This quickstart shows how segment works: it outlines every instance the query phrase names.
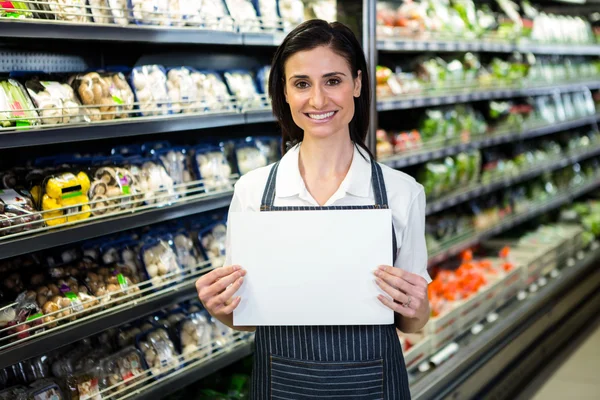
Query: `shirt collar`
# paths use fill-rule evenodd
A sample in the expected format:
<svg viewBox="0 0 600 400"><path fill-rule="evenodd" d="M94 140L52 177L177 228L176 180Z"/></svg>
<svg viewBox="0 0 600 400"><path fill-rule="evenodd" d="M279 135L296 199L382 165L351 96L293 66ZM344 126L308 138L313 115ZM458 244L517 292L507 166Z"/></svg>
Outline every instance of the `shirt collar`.
<svg viewBox="0 0 600 400"><path fill-rule="evenodd" d="M372 190L371 176L372 172L371 162L367 153L359 149L359 146L355 144L353 157L351 165L347 175L340 185L340 191L359 197L369 197ZM300 143L288 151L281 160L278 169L276 184L276 197L288 197L298 195L307 190L299 170L298 164Z"/></svg>

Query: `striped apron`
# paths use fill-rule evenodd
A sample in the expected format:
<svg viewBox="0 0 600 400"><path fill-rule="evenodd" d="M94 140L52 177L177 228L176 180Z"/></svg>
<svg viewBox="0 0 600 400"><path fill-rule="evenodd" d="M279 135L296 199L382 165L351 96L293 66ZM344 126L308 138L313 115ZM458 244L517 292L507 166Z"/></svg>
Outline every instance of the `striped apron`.
<svg viewBox="0 0 600 400"><path fill-rule="evenodd" d="M364 400L409 400L410 396L407 374L401 347L394 325L377 325L373 326L266 326L256 327L255 352L251 394L252 400L281 399L290 400L315 399ZM288 207L274 207L278 162L271 170L262 198L261 211L295 211L318 210L371 209L388 208L387 194L381 168L376 162L372 161L372 182L376 204L372 206ZM396 238L394 233L393 238L394 262L396 253Z"/></svg>

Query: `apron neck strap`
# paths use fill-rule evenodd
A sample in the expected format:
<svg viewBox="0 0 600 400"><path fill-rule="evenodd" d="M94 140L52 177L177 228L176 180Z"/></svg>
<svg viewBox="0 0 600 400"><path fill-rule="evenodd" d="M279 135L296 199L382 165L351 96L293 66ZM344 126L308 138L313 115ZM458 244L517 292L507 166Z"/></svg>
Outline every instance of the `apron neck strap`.
<svg viewBox="0 0 600 400"><path fill-rule="evenodd" d="M371 160L371 165L372 171L371 178L371 182L373 189L376 208L382 208L386 209L389 207L386 188L381 167L375 160ZM273 207L276 193L276 182L279 163L279 161L272 166L263 194L260 211L268 211Z"/></svg>

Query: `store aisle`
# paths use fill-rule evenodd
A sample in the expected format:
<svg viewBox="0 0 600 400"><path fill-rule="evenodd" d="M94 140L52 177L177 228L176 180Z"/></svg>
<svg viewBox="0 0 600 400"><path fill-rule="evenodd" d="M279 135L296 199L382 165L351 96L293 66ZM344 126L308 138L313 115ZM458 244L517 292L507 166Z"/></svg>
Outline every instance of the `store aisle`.
<svg viewBox="0 0 600 400"><path fill-rule="evenodd" d="M561 400L565 399L590 400L595 400L600 399L600 380L598 377L598 368L600 365L600 326L597 326L594 332L585 339L577 349L573 352L571 356L567 357L554 373L549 376L544 384L539 389L532 398L532 400Z"/></svg>

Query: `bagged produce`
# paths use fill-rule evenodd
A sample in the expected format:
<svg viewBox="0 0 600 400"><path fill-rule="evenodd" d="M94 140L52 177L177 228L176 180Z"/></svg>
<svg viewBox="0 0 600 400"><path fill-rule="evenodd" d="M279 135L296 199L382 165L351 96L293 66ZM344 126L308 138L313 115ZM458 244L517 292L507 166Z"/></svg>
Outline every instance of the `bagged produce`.
<svg viewBox="0 0 600 400"><path fill-rule="evenodd" d="M139 380L144 377L143 357L140 351L133 346L129 346L118 352L104 359L101 363L104 374L101 383L101 387L106 388L116 386L107 393L115 392L119 392L136 383Z"/></svg>
<svg viewBox="0 0 600 400"><path fill-rule="evenodd" d="M55 81L40 80L37 76L26 81L25 85L29 94L33 100L41 118L41 123L46 125L51 124L62 124L88 122L90 120L86 109L82 107L72 87L68 84Z"/></svg>
<svg viewBox="0 0 600 400"><path fill-rule="evenodd" d="M18 192L12 189L0 190L0 228L9 228L0 230L0 236L17 233L40 228L44 225L42 216L35 210L33 202L28 193L22 192Z"/></svg>
<svg viewBox="0 0 600 400"><path fill-rule="evenodd" d="M205 258L209 261L214 268L218 268L223 266L225 261L226 239L226 227L225 223L219 222L199 232L199 238Z"/></svg>
<svg viewBox="0 0 600 400"><path fill-rule="evenodd" d="M86 4L86 0L49 0L42 6L48 9L54 13L48 15L54 16L47 19L53 19L72 22L83 23L90 22L90 16Z"/></svg>
<svg viewBox="0 0 600 400"><path fill-rule="evenodd" d="M170 5L171 5L169 0L129 0L131 9L135 23L139 25L156 25L167 26L171 25L169 14Z"/></svg>
<svg viewBox="0 0 600 400"><path fill-rule="evenodd" d="M260 31L261 28L256 10L250 0L225 0L229 13L235 22L239 26L241 31L248 32L255 32Z"/></svg>
<svg viewBox="0 0 600 400"><path fill-rule="evenodd" d="M184 269L188 270L188 273L194 272L200 263L202 259L195 245L191 235L186 229L180 229L175 233L173 242L177 256L178 264Z"/></svg>
<svg viewBox="0 0 600 400"><path fill-rule="evenodd" d="M199 0L198 2L201 8L202 16L201 20L202 22L202 27L213 30L230 31L236 30L235 29L234 23L222 0ZM194 1L196 0L189 0Z"/></svg>
<svg viewBox="0 0 600 400"><path fill-rule="evenodd" d="M135 97L131 88L125 76L122 72L104 72L100 74L101 78L105 80L108 85L108 92L115 105L115 112L116 110L115 118L127 118L133 115L132 110L134 109Z"/></svg>
<svg viewBox="0 0 600 400"><path fill-rule="evenodd" d="M244 110L254 108L264 108L265 106L264 102L258 94L254 80L250 72L248 71L239 70L235 71L229 71L224 73L224 77L231 92L236 99L238 108Z"/></svg>
<svg viewBox="0 0 600 400"><path fill-rule="evenodd" d="M204 106L199 97L199 92L191 75L191 70L185 67L171 68L167 74L167 81L166 83L172 110L174 114L185 113L196 113L204 110Z"/></svg>
<svg viewBox="0 0 600 400"><path fill-rule="evenodd" d="M113 166L106 166L99 168L94 172L88 195L91 202L91 211L94 216L103 215L116 212L120 210L130 209L136 206L136 200L142 196L142 190L135 176L128 168Z"/></svg>
<svg viewBox="0 0 600 400"><path fill-rule="evenodd" d="M285 31L289 31L296 27L304 21L304 3L300 0L279 0L278 3L279 14L283 20L284 28Z"/></svg>
<svg viewBox="0 0 600 400"><path fill-rule="evenodd" d="M141 351L146 364L154 376L158 377L168 371L179 367L179 358L174 345L169 336L167 331L163 328L156 328L141 334L136 337L136 348Z"/></svg>
<svg viewBox="0 0 600 400"><path fill-rule="evenodd" d="M225 325L215 318L211 316L210 320L212 327L212 338L215 348L222 348L233 342L235 339L233 335L235 331L231 328Z"/></svg>
<svg viewBox="0 0 600 400"><path fill-rule="evenodd" d="M87 106L96 106L86 108L91 121L112 120L116 118L117 106L120 104L111 96L111 82L103 77L98 72L92 72L70 77L71 86L78 94L83 104Z"/></svg>
<svg viewBox="0 0 600 400"><path fill-rule="evenodd" d="M140 193L144 195L143 199L146 204L165 204L176 199L173 180L169 175L161 162L157 160L150 160L146 159L138 170L130 169L134 177L137 176L140 188Z"/></svg>
<svg viewBox="0 0 600 400"><path fill-rule="evenodd" d="M232 189L232 183L230 177L232 172L229 164L222 150L216 146L198 146L193 150L194 155L193 158L198 179L203 181L204 187L207 192L211 191L228 190Z"/></svg>
<svg viewBox="0 0 600 400"><path fill-rule="evenodd" d="M175 250L171 244L173 240L169 240L170 236L163 239L152 238L147 241L141 250L141 256L148 279L151 280L153 285L162 287L165 283L178 277L181 272L181 267L178 262Z"/></svg>
<svg viewBox="0 0 600 400"><path fill-rule="evenodd" d="M131 75L131 81L137 101L140 102L138 106L143 116L164 115L170 113L169 94L167 88L167 77L163 67L156 65L139 66L134 68Z"/></svg>
<svg viewBox="0 0 600 400"><path fill-rule="evenodd" d="M153 153L159 158L175 185L179 185L181 187L176 188L176 192L184 193L189 189L180 185L187 183L192 182L193 178L188 165L188 147L174 147L159 150Z"/></svg>
<svg viewBox="0 0 600 400"><path fill-rule="evenodd" d="M31 18L33 15L28 4L20 1L3 1L0 5L0 18L17 18L15 19Z"/></svg>
<svg viewBox="0 0 600 400"><path fill-rule="evenodd" d="M260 19L262 28L264 31L271 32L281 30L281 27L279 23L279 16L277 4L277 0L254 0L254 4L257 11L257 14Z"/></svg>
<svg viewBox="0 0 600 400"><path fill-rule="evenodd" d="M81 171L77 173L66 172L53 175L46 177L41 185L36 187L32 188L32 194L39 192L42 194L38 208L45 212L43 216L48 226L54 226L70 222L79 221L89 218L91 214L91 209L88 203L89 199L87 194L90 188L90 182L86 173Z"/></svg>
<svg viewBox="0 0 600 400"><path fill-rule="evenodd" d="M265 66L259 70L257 76L258 81L259 83L259 87L261 90L263 95L268 99L269 89L268 84L271 67L269 66Z"/></svg>
<svg viewBox="0 0 600 400"><path fill-rule="evenodd" d="M0 79L0 127L18 126L16 127L39 125L38 115L33 104L25 90L15 79L8 79L4 80Z"/></svg>
<svg viewBox="0 0 600 400"><path fill-rule="evenodd" d="M254 143L261 153L265 156L267 165L277 162L281 157L281 139L276 137L268 137L257 137L252 139Z"/></svg>
<svg viewBox="0 0 600 400"><path fill-rule="evenodd" d="M175 329L176 342L180 353L184 356L193 354L193 358L200 358L208 356L212 351L212 338L213 328L209 320L205 314L201 313L194 313L178 323Z"/></svg>
<svg viewBox="0 0 600 400"><path fill-rule="evenodd" d="M93 22L101 24L107 24L112 23L113 20L111 11L107 0L88 0L88 2L93 20Z"/></svg>
<svg viewBox="0 0 600 400"><path fill-rule="evenodd" d="M198 99L208 111L219 111L232 110L231 96L228 91L227 87L220 76L215 71L198 71L192 70L190 75L196 86Z"/></svg>
<svg viewBox="0 0 600 400"><path fill-rule="evenodd" d="M255 143L251 141L246 141L235 144L235 158L238 170L240 175L243 175L255 169L266 166L268 165L267 156L259 150Z"/></svg>

